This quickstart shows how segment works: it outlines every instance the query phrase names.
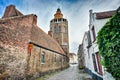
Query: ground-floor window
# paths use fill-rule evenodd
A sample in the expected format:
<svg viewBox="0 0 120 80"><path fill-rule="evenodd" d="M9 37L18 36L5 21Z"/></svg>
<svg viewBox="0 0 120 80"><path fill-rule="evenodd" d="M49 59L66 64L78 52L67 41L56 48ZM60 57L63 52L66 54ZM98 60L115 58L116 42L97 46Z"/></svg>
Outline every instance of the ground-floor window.
<svg viewBox="0 0 120 80"><path fill-rule="evenodd" d="M95 54L92 54L93 63L94 67L94 69L97 73L98 69L97 71L97 66L96 61Z"/></svg>
<svg viewBox="0 0 120 80"><path fill-rule="evenodd" d="M42 52L41 57L41 63L45 63L45 54L46 53Z"/></svg>
<svg viewBox="0 0 120 80"><path fill-rule="evenodd" d="M54 54L53 61L54 62L58 61L56 59L56 54Z"/></svg>
<svg viewBox="0 0 120 80"><path fill-rule="evenodd" d="M102 75L102 66L100 62L100 56L98 52L94 53L96 54L92 54L93 61L94 69L95 71Z"/></svg>
<svg viewBox="0 0 120 80"><path fill-rule="evenodd" d="M96 55L98 66L98 71L99 69L98 73L102 75L102 67L100 61L100 56L98 52L97 51Z"/></svg>

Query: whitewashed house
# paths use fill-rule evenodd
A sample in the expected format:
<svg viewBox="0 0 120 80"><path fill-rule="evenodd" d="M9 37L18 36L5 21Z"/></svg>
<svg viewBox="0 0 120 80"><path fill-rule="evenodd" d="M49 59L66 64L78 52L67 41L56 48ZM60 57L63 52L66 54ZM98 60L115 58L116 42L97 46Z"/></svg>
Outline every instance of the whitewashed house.
<svg viewBox="0 0 120 80"><path fill-rule="evenodd" d="M94 12L94 14L92 10L88 11L90 12L89 17L90 17L89 24L89 28L91 40L91 46L89 48L89 53L91 56L93 63L93 68L90 69L92 73L92 77L93 76L95 80L115 80L110 74L106 72L103 66L101 65L100 60L101 56L99 55L99 51L96 39L97 34L99 31L106 23L112 16L112 15L116 13L116 10L112 11L98 12Z"/></svg>
<svg viewBox="0 0 120 80"><path fill-rule="evenodd" d="M90 31L86 31L88 32L85 32L82 43L83 47L84 63L84 70L88 73L93 77L95 76L94 73L93 69L94 71L94 67L92 66L94 66L92 57L92 53L90 52L93 52L89 50L91 50L90 47L92 46L91 43Z"/></svg>
<svg viewBox="0 0 120 80"><path fill-rule="evenodd" d="M83 47L83 51L84 61L84 68L88 73L91 68L92 68L93 64L90 63L92 63L91 60L90 56L91 58L91 56L89 52L89 48L88 48L91 42L90 37L90 32L88 31L86 32L85 32L82 43Z"/></svg>
<svg viewBox="0 0 120 80"><path fill-rule="evenodd" d="M110 73L109 74L101 64L100 59L103 58L99 55L99 51L96 38L97 36L97 34L99 31L106 23L112 16L113 15L115 14L118 9L120 9L119 7L117 10L110 11L98 12L93 12L91 9L89 12L89 31L85 32L82 43L82 45L81 43L82 47L79 47L78 50L78 56L79 54L78 59L80 65L82 63L79 61L82 61L85 71L89 73L93 78L95 80L115 80Z"/></svg>

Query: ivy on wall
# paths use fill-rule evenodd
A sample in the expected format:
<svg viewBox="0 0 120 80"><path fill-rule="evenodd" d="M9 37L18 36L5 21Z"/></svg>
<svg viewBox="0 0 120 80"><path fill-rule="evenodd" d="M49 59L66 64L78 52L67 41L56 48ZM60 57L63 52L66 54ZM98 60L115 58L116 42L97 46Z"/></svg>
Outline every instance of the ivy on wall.
<svg viewBox="0 0 120 80"><path fill-rule="evenodd" d="M103 65L109 73L111 73L113 77L117 80L120 80L120 11L118 12L114 15L112 17L102 28L98 33L97 39L97 43L99 48L99 52L102 57L102 61Z"/></svg>

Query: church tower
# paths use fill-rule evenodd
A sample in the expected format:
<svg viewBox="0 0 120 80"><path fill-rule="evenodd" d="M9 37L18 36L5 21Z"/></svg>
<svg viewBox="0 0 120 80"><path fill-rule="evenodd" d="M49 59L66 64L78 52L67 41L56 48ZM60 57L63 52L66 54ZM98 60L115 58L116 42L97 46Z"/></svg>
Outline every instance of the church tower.
<svg viewBox="0 0 120 80"><path fill-rule="evenodd" d="M47 33L56 40L60 45L66 54L67 56L69 52L69 42L68 29L68 23L67 19L63 18L63 14L62 14L60 9L58 8L55 14L54 13L54 17L50 22L50 31Z"/></svg>

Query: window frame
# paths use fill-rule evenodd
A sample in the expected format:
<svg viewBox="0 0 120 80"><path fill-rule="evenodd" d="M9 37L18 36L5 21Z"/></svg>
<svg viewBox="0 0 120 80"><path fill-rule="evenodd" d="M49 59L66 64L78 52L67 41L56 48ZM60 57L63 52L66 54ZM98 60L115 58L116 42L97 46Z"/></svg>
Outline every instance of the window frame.
<svg viewBox="0 0 120 80"><path fill-rule="evenodd" d="M45 64L45 52L42 51L40 58L41 62L41 64Z"/></svg>
<svg viewBox="0 0 120 80"><path fill-rule="evenodd" d="M57 27L55 25L54 29L54 33L57 33Z"/></svg>
<svg viewBox="0 0 120 80"><path fill-rule="evenodd" d="M58 31L61 32L61 26L59 26Z"/></svg>
<svg viewBox="0 0 120 80"><path fill-rule="evenodd" d="M99 52L97 52L95 53L97 62L98 69L98 73L102 75L103 74L102 69L102 65L100 63L100 57Z"/></svg>
<svg viewBox="0 0 120 80"><path fill-rule="evenodd" d="M95 72L98 72L97 64L96 59L96 55L94 54L92 54L93 64Z"/></svg>

